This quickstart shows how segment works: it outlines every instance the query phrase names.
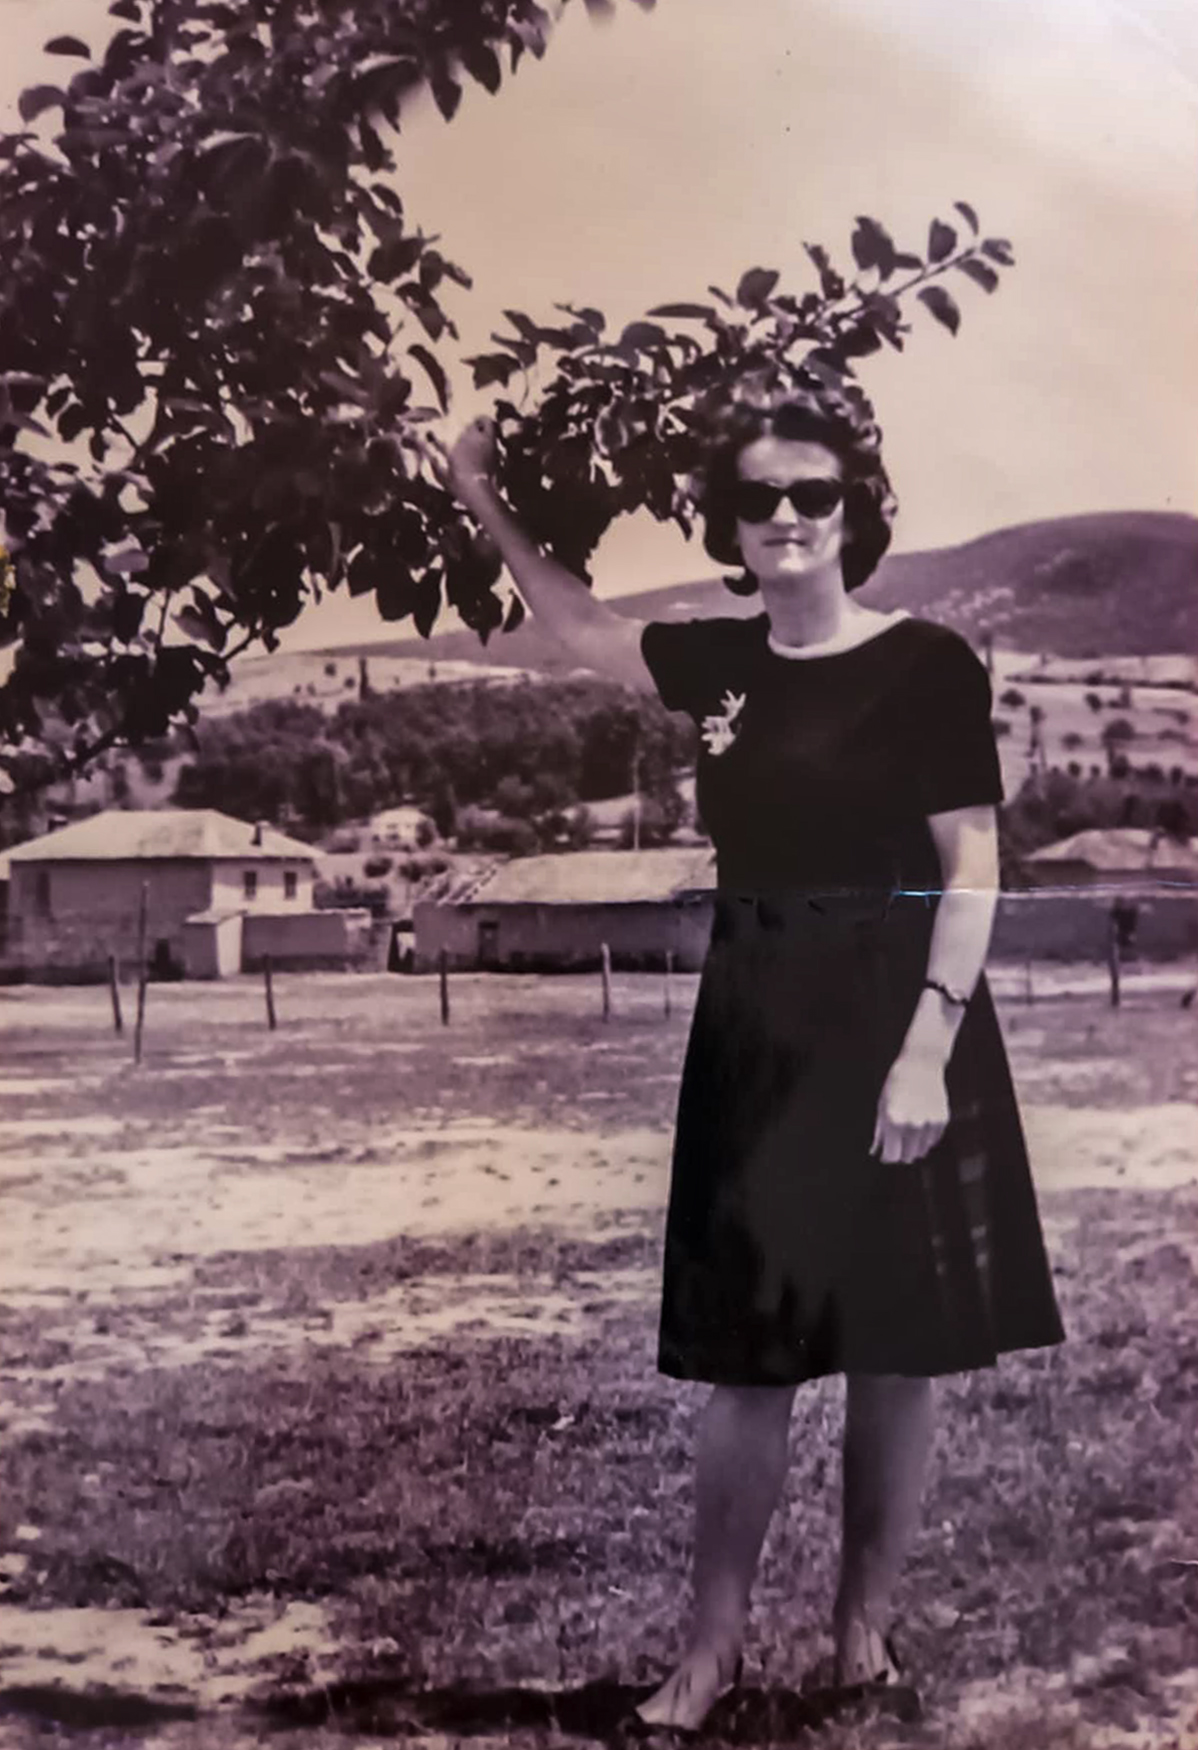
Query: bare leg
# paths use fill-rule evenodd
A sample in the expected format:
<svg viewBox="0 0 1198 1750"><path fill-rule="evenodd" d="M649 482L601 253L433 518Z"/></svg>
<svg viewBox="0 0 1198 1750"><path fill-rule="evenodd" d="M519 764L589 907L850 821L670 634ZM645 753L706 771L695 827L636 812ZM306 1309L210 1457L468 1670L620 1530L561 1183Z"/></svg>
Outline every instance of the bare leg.
<svg viewBox="0 0 1198 1750"><path fill-rule="evenodd" d="M795 1387L715 1387L702 1417L697 1458L694 1570L694 1621L686 1655L664 1685L637 1710L646 1722L696 1729L732 1678L743 1641L752 1584L764 1538L784 1480L787 1461L787 1434Z"/></svg>
<svg viewBox="0 0 1198 1750"><path fill-rule="evenodd" d="M844 1502L841 1574L833 1613L839 1681L849 1683L869 1680L888 1672L889 1662L883 1645L892 1594L917 1524L933 1430L934 1406L932 1380L893 1375L849 1375L847 1382L844 1452Z"/></svg>

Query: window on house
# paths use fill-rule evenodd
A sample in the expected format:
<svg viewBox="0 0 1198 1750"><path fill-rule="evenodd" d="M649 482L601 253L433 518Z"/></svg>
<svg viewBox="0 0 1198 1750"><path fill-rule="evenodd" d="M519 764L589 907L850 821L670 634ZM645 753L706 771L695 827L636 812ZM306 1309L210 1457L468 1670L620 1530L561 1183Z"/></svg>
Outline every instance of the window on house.
<svg viewBox="0 0 1198 1750"><path fill-rule="evenodd" d="M284 897L289 900L296 899L298 891L298 877L295 870L285 870L283 879L284 883Z"/></svg>
<svg viewBox="0 0 1198 1750"><path fill-rule="evenodd" d="M243 886L244 896L248 901L256 898L258 890L258 871L251 869L246 869L243 875Z"/></svg>

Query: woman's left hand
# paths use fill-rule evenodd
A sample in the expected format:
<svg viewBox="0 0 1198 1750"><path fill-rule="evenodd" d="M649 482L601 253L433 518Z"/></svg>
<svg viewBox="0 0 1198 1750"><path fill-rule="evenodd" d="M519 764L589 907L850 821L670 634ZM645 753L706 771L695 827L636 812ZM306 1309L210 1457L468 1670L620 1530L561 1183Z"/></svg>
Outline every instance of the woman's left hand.
<svg viewBox="0 0 1198 1750"><path fill-rule="evenodd" d="M947 1126L949 1111L944 1064L931 1055L913 1053L897 1057L882 1088L870 1153L889 1163L909 1163L922 1158L941 1138Z"/></svg>

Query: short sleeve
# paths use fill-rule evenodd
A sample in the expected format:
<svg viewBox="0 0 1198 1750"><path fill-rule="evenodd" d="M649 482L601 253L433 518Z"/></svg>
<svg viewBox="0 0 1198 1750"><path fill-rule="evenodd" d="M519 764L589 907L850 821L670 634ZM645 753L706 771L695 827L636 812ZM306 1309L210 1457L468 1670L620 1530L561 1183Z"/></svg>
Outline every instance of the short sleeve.
<svg viewBox="0 0 1198 1750"><path fill-rule="evenodd" d="M915 780L922 814L930 815L972 805L997 804L1003 800L1003 783L992 720L992 689L988 671L966 641L957 634L947 631L938 637L916 672L917 693L913 706Z"/></svg>
<svg viewBox="0 0 1198 1750"><path fill-rule="evenodd" d="M692 620L675 622L649 622L644 629L641 641L642 655L663 704L668 710L686 712L694 716L711 706L706 703L710 694L718 636L712 637L717 629L714 621Z"/></svg>

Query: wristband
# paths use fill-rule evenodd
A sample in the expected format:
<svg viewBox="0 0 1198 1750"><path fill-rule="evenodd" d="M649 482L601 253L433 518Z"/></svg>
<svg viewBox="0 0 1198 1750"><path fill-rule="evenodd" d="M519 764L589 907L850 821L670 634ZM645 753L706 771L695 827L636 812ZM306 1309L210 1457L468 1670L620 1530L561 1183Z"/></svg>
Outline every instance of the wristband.
<svg viewBox="0 0 1198 1750"><path fill-rule="evenodd" d="M924 980L923 988L935 990L954 1006L963 1007L967 1006L969 999L968 993L963 994L934 979L928 978Z"/></svg>

